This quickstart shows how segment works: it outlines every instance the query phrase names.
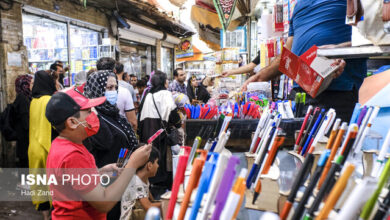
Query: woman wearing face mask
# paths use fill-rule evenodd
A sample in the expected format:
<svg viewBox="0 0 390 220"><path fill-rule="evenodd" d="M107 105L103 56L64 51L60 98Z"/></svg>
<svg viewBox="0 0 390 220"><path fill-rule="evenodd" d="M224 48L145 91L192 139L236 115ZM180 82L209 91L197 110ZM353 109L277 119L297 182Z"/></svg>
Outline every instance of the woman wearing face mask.
<svg viewBox="0 0 390 220"><path fill-rule="evenodd" d="M168 82L166 74L160 71L156 71L150 81L151 86L150 90L146 93L144 98L141 102L139 110L139 127L138 132L140 136L140 141L146 143L149 138L157 131L163 127L170 134L177 131L175 129L181 127L181 120L171 92L167 90L168 86ZM151 192L154 198L157 199L164 193L171 188L172 181L171 154L170 146L177 144L179 137L171 139L168 138L166 132L164 135L160 135L152 144L160 151L159 168L155 177L148 179L152 185Z"/></svg>
<svg viewBox="0 0 390 220"><path fill-rule="evenodd" d="M95 158L96 166L100 168L108 164L116 163L121 148L127 148L129 153L138 146L138 141L132 128L127 119L119 114L119 110L116 105L118 94L118 83L117 78L113 71L107 70L99 70L88 77L84 90L86 97L91 98L106 97L106 101L102 105L95 107L100 123L99 131L94 135L84 140L83 143ZM107 214L107 219L119 219L120 215L120 202L118 202L112 210Z"/></svg>
<svg viewBox="0 0 390 220"><path fill-rule="evenodd" d="M91 75L90 74L84 89L85 95L89 98L96 98L106 96L106 102L96 108L100 122L100 128L97 134L87 139L83 142L95 157L97 167L99 168L105 165L116 162L121 148L129 148L130 151L135 148L139 143L131 126L125 118L119 114L119 110L116 105L118 94L118 88L116 75L111 71L101 70Z"/></svg>
<svg viewBox="0 0 390 220"><path fill-rule="evenodd" d="M194 75L189 78L187 86L187 94L190 100L190 102L196 104L200 102L207 103L210 98L210 94L209 93L203 84L198 82L197 79L195 75Z"/></svg>
<svg viewBox="0 0 390 220"><path fill-rule="evenodd" d="M38 71L35 75L34 80L34 84L32 88L32 100L30 104L29 133L29 140L28 155L30 174L37 175L42 175L42 169L34 169L37 168L46 168L46 161L48 153L50 149L52 140L58 135L52 128L50 123L45 116L46 106L50 98L56 91L55 81L53 79L46 71ZM37 185L31 186L33 204L35 205L36 210L41 211L45 219L49 219L50 214L49 211L51 207L49 196L41 195L38 193L40 192L49 190L47 186Z"/></svg>

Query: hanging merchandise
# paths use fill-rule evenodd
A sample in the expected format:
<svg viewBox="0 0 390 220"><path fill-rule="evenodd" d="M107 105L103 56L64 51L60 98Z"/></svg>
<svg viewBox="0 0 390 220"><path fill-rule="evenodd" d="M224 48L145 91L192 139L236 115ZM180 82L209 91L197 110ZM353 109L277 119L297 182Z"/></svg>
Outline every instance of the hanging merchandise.
<svg viewBox="0 0 390 220"><path fill-rule="evenodd" d="M231 21L236 5L237 0L213 0L215 8L217 9L217 12L219 16L220 21L222 25L222 29L225 31L227 30Z"/></svg>

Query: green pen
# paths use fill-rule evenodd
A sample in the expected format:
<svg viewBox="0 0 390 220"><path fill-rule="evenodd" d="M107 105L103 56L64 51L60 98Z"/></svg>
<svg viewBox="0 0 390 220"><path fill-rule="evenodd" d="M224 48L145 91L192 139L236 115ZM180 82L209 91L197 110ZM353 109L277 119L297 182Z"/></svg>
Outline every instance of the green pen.
<svg viewBox="0 0 390 220"><path fill-rule="evenodd" d="M301 96L301 104L302 102L305 106L306 102L306 93L302 93Z"/></svg>
<svg viewBox="0 0 390 220"><path fill-rule="evenodd" d="M300 103L301 101L301 93L296 93L295 100L295 106L296 104L295 111L295 115L293 116L298 117L299 117L300 113L299 115L301 107Z"/></svg>
<svg viewBox="0 0 390 220"><path fill-rule="evenodd" d="M374 193L371 197L366 203L363 208L363 210L360 216L361 219L368 220L371 214L381 192L383 188L390 176L390 160L388 160L379 179L378 186Z"/></svg>

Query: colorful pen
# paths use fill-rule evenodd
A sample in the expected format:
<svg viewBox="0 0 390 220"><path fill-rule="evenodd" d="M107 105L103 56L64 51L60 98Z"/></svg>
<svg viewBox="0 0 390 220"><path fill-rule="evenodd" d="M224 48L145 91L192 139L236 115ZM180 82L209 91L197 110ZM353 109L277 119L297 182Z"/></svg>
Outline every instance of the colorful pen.
<svg viewBox="0 0 390 220"><path fill-rule="evenodd" d="M320 178L318 186L318 189L320 189L323 183L324 182L328 172L332 165L332 162L337 153L339 147L343 138L345 131L346 133L347 127L347 123L345 122L343 122L337 134L337 136L332 147L331 152L331 153L326 164L323 172L321 177Z"/></svg>
<svg viewBox="0 0 390 220"><path fill-rule="evenodd" d="M207 152L203 150L199 150L201 153L199 157L195 159L191 172L190 178L186 188L184 197L181 206L178 218L176 219L181 220L183 220L185 216L190 200L191 195L193 190L195 189L198 184L202 171L202 169L205 163L207 156Z"/></svg>
<svg viewBox="0 0 390 220"><path fill-rule="evenodd" d="M384 219L384 218L390 207L390 185L388 188L388 192L384 199L382 203L379 204L379 207L376 214L375 215L373 220L380 220Z"/></svg>
<svg viewBox="0 0 390 220"><path fill-rule="evenodd" d="M314 110L313 115L314 116L310 119L309 120L307 128L305 130L304 135L299 144L299 146L298 153L300 154L302 150L302 148L305 143L310 131L311 131L314 124L317 119L317 118L320 113L321 109L318 107L317 106Z"/></svg>
<svg viewBox="0 0 390 220"><path fill-rule="evenodd" d="M195 154L198 149L200 145L202 140L201 137L197 136L194 141L192 146L190 154L188 160L187 168L190 168L192 163L194 159Z"/></svg>
<svg viewBox="0 0 390 220"><path fill-rule="evenodd" d="M311 130L310 134L308 136L304 146L303 147L301 153L302 156L306 154L306 151L308 148L312 138L313 138L313 136L317 129L320 124L321 120L324 115L325 111L325 109L322 109L320 114L319 114L317 119L314 125Z"/></svg>
<svg viewBox="0 0 390 220"><path fill-rule="evenodd" d="M180 150L179 155L178 163L173 183L172 188L171 195L168 206L167 210L166 219L172 219L179 189L180 185L184 182L184 176L188 160L189 155L191 150L191 148L186 146L182 146Z"/></svg>
<svg viewBox="0 0 390 220"><path fill-rule="evenodd" d="M220 220L221 219L225 219L227 220L232 219L238 205L240 205L239 202L245 191L245 178L247 173L247 169L243 168L242 168L238 177L232 189L229 193L226 203L226 204L221 214Z"/></svg>
<svg viewBox="0 0 390 220"><path fill-rule="evenodd" d="M353 172L355 168L356 167L352 164L346 164L346 167L344 171L339 178L336 183L329 195L324 205L324 206L316 218L316 220L320 220L327 219L329 214L334 207L344 190L347 184L349 179Z"/></svg>
<svg viewBox="0 0 390 220"><path fill-rule="evenodd" d="M280 214L280 219L282 220L286 220L289 214L291 208L293 204L297 193L304 180L306 179L309 174L313 164L314 160L314 155L310 152L309 152L305 159L305 160L296 177L294 180L293 184L288 197L285 203L282 211Z"/></svg>
<svg viewBox="0 0 390 220"><path fill-rule="evenodd" d="M390 177L390 160L387 161L382 173L381 173L377 187L375 191L368 201L366 203L363 208L360 218L364 220L368 220L370 216L381 192L383 188L389 179Z"/></svg>
<svg viewBox="0 0 390 220"><path fill-rule="evenodd" d="M311 178L310 182L308 186L305 190L303 195L297 207L294 211L294 214L292 219L301 219L301 217L305 209L305 206L311 195L313 190L314 189L323 170L323 168L330 154L330 150L325 150L322 154L318 161L317 166L314 173Z"/></svg>
<svg viewBox="0 0 390 220"><path fill-rule="evenodd" d="M211 220L219 220L220 218L221 213L226 203L227 198L230 190L232 187L233 183L236 173L236 167L240 162L239 158L234 156L232 156L229 160L227 167L223 175L215 200L215 206Z"/></svg>
<svg viewBox="0 0 390 220"><path fill-rule="evenodd" d="M189 219L192 220L196 220L201 203L201 202L205 193L207 193L210 185L211 180L213 176L215 168L216 167L219 156L219 154L217 153L208 153L211 154L211 159L210 159L205 163L199 183L196 196L194 201L192 205L191 211Z"/></svg>
<svg viewBox="0 0 390 220"><path fill-rule="evenodd" d="M313 106L310 105L307 110L307 112L305 116L304 120L299 133L297 138L296 141L294 148L294 151L298 151L299 149L299 144L304 133L304 131L306 127L308 121L313 110Z"/></svg>
<svg viewBox="0 0 390 220"><path fill-rule="evenodd" d="M369 118L365 127L363 128L360 136L358 132L358 136L357 139L353 147L354 151L354 155L359 153L361 151L365 138L368 134L372 125L373 120L376 118L380 109L378 106L375 106ZM360 129L359 130L360 132Z"/></svg>

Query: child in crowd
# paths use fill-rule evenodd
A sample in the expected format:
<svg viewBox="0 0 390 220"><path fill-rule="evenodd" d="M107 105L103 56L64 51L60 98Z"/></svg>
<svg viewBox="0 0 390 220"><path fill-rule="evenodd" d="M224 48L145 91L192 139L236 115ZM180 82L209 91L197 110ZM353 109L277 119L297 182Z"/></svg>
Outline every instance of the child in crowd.
<svg viewBox="0 0 390 220"><path fill-rule="evenodd" d="M152 207L156 207L161 208L161 202L153 202L152 196L149 192L149 181L148 179L155 176L157 172L159 165L158 166L159 150L153 146L147 163L140 167L136 171L136 175L132 179L127 188L125 192L122 196L121 205L121 220L133 220L144 219L146 214L147 210ZM145 144L140 144L141 146Z"/></svg>

